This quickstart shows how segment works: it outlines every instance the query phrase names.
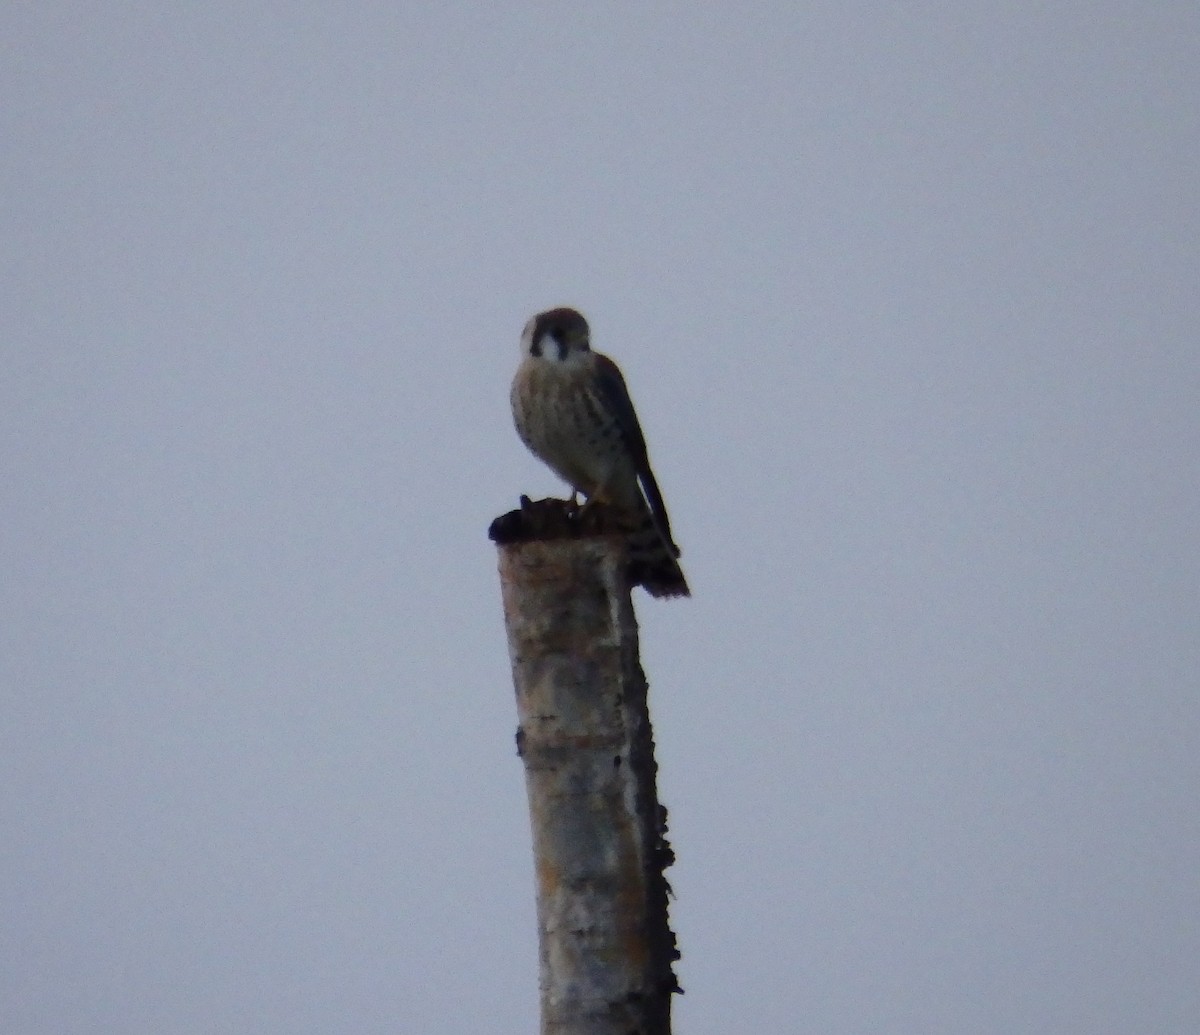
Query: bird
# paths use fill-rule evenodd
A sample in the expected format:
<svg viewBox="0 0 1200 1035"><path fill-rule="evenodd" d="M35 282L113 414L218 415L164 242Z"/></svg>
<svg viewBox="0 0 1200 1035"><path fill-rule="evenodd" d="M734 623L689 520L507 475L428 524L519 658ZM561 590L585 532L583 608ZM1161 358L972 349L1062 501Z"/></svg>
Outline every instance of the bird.
<svg viewBox="0 0 1200 1035"><path fill-rule="evenodd" d="M512 383L510 398L516 431L526 446L572 488L572 503L581 492L586 498L582 511L598 502L614 509L629 532L629 556L634 578L654 597L690 596L690 590L678 560L681 551L674 542L666 507L649 461L645 439L623 376L613 359L591 350L589 325L583 315L573 308L558 307L535 314L525 325L521 338L521 360Z"/></svg>

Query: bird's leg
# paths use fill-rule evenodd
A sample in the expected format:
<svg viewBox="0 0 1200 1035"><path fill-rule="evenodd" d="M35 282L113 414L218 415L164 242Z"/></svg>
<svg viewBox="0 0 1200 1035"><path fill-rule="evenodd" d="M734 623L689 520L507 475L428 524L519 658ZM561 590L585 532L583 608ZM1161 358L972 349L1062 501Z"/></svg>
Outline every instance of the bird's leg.
<svg viewBox="0 0 1200 1035"><path fill-rule="evenodd" d="M602 482L591 490L588 494L586 500L579 509L576 516L580 518L590 510L594 504L602 502L605 494L605 484Z"/></svg>

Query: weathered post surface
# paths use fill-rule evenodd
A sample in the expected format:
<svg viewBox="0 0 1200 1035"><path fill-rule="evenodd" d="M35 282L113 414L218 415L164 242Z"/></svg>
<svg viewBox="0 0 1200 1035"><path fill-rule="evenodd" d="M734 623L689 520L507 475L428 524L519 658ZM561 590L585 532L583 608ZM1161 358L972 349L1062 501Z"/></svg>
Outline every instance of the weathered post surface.
<svg viewBox="0 0 1200 1035"><path fill-rule="evenodd" d="M542 1035L669 1035L671 995L679 990L671 965L678 956L667 916L668 886L662 872L674 859L666 838L665 810L657 802L653 741L622 535L580 534L579 524L557 501L523 502L521 509L496 520L490 533L500 546L500 576L519 720L518 751L525 766L535 856Z"/></svg>

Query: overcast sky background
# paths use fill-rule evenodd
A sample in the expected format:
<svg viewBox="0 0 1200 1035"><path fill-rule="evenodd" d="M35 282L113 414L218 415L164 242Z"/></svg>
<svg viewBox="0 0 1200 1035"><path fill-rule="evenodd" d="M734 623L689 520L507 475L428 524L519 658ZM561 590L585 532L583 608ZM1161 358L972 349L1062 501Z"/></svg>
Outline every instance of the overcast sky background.
<svg viewBox="0 0 1200 1035"><path fill-rule="evenodd" d="M553 304L577 305L632 385L695 598L636 601L674 847L681 1033L1194 1033L1200 1016L1200 489L1200 211L1200 11L1194 3L561 4L217 3L7 4L0 16L2 283L0 610L0 1030L12 1035L533 1032L538 1014L532 864L490 518L532 495L562 491L512 431L507 392L527 316Z"/></svg>

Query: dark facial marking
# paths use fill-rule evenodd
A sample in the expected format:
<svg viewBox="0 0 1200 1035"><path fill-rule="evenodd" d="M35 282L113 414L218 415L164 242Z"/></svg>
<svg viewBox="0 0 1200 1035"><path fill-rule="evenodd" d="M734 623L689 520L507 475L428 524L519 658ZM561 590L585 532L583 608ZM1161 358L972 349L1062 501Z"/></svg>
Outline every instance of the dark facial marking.
<svg viewBox="0 0 1200 1035"><path fill-rule="evenodd" d="M548 335L555 345L557 349L559 362L564 359L567 351L566 344L566 336L564 330L561 326L556 326L549 331Z"/></svg>

